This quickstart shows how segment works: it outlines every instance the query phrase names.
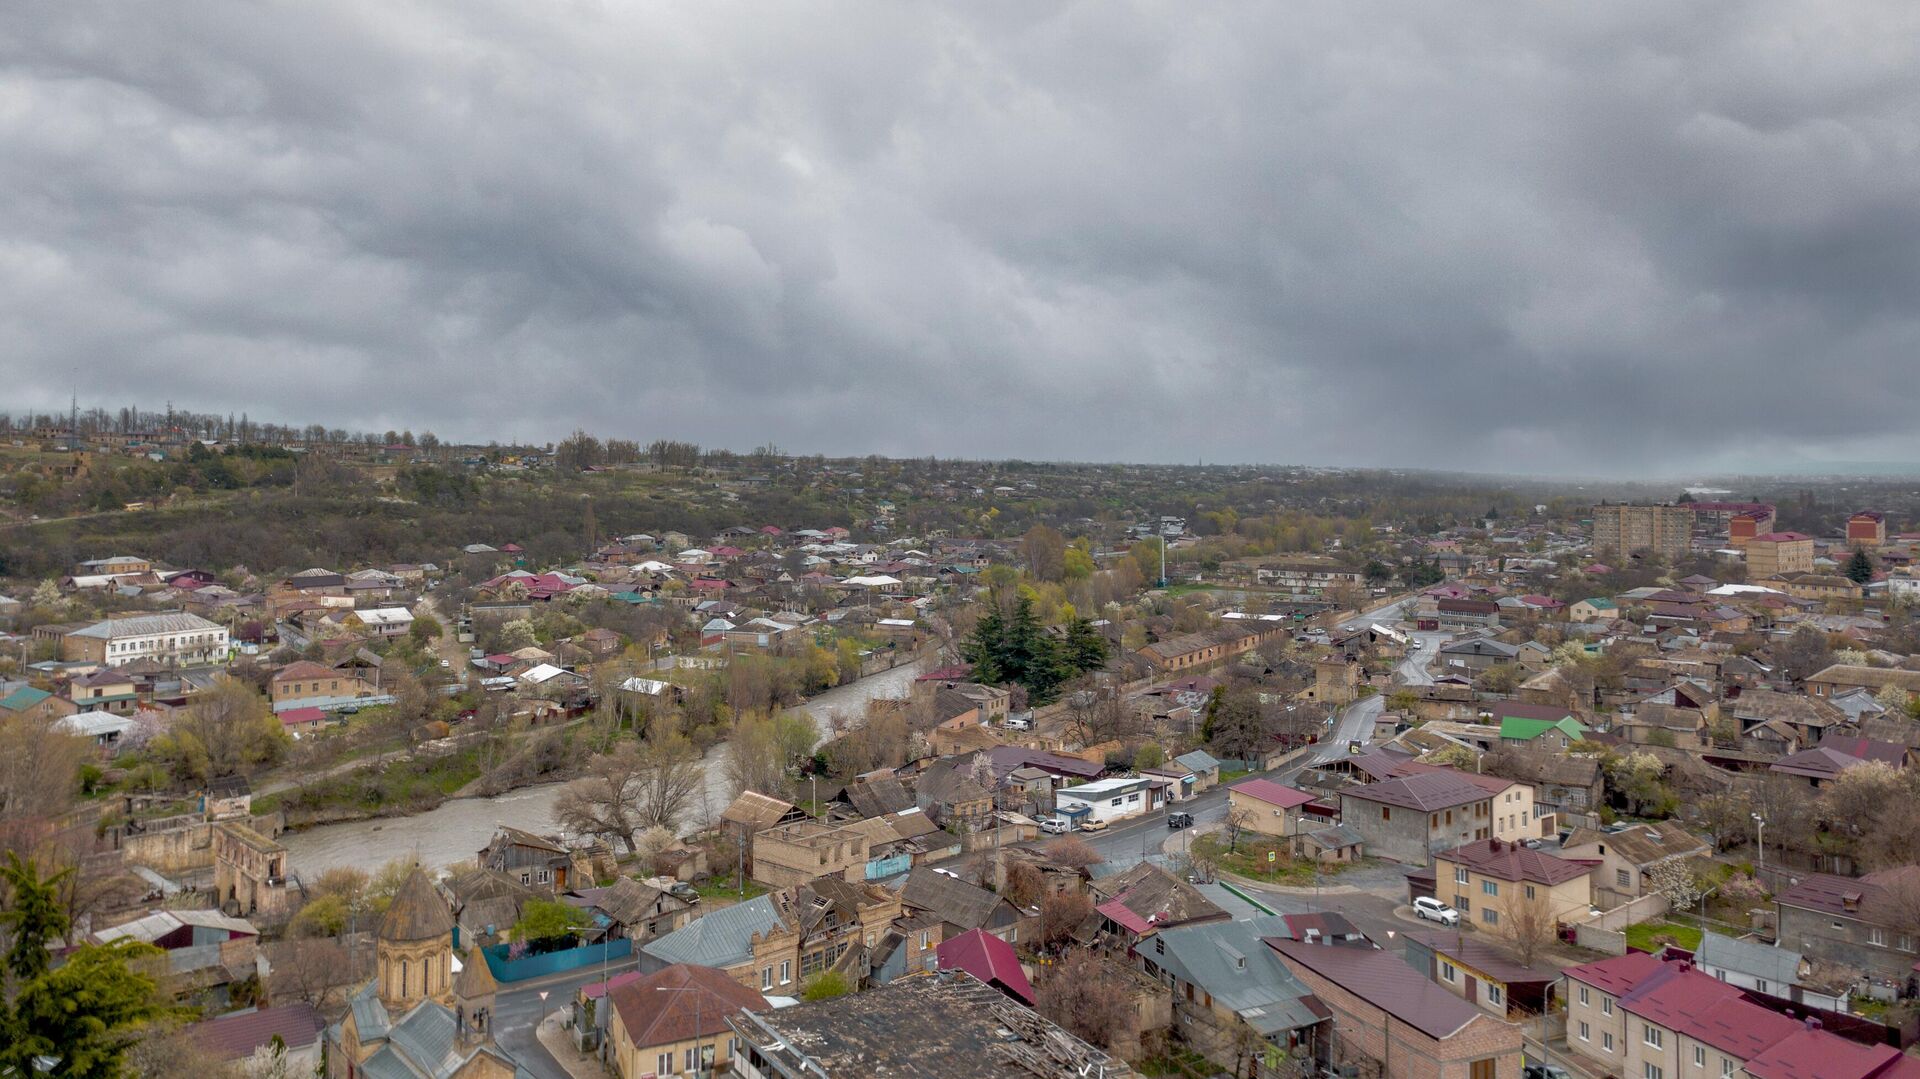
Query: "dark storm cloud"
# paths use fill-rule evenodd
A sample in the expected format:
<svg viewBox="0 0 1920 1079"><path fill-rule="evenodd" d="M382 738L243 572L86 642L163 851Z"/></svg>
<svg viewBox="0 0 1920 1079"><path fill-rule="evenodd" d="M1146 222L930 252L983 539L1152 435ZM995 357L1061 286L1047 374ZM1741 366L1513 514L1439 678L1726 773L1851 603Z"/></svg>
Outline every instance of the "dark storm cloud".
<svg viewBox="0 0 1920 1079"><path fill-rule="evenodd" d="M1535 5L1334 4L531 4L378 2L315 5L71 3L20 8L0 26L0 322L9 406L173 401L300 422L433 429L453 438L552 438L579 424L605 433L832 452L1194 460L1295 460L1539 470L1674 470L1912 454L1920 332L1920 14L1906 2Z"/></svg>

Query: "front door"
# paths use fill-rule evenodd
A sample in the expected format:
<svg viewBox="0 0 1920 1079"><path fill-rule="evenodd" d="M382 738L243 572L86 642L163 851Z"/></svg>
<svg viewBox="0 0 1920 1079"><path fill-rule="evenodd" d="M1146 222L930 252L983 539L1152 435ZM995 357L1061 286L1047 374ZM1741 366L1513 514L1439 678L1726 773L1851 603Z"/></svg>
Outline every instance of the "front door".
<svg viewBox="0 0 1920 1079"><path fill-rule="evenodd" d="M1465 975L1465 993L1466 999L1470 1002L1477 1002L1478 991L1477 988L1477 979L1471 975Z"/></svg>

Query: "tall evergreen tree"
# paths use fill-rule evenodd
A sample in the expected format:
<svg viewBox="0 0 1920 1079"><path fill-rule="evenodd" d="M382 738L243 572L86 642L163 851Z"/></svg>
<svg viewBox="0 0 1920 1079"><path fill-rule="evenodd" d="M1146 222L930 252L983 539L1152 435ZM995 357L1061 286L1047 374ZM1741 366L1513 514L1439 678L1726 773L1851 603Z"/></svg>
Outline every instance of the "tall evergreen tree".
<svg viewBox="0 0 1920 1079"><path fill-rule="evenodd" d="M1871 581L1874 573L1874 565L1871 557L1863 547L1857 547L1842 571L1848 578L1859 584L1865 584Z"/></svg>
<svg viewBox="0 0 1920 1079"><path fill-rule="evenodd" d="M49 1074L57 1079L118 1079L124 1072L125 1055L148 1024L173 1012L162 998L148 962L162 954L150 945L121 940L109 946L84 945L72 951L59 969L50 969L47 944L65 936L71 924L58 902L57 886L67 871L42 879L36 865L11 852L0 872L9 892L0 920L10 938L6 956L4 993L0 993L0 1075L38 1075L42 1061L53 1061Z"/></svg>

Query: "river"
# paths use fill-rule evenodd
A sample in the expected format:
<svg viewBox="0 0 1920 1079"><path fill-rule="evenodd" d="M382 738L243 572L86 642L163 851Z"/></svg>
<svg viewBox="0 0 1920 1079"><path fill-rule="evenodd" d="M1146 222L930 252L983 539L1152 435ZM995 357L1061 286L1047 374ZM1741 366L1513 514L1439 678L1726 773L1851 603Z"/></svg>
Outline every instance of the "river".
<svg viewBox="0 0 1920 1079"><path fill-rule="evenodd" d="M554 803L564 783L549 783L520 788L495 797L451 799L433 810L414 815L325 825L282 835L294 873L310 881L329 868L351 865L371 872L392 859L413 856L430 870L469 860L489 841L497 826L504 824L539 834L555 834ZM906 696L913 678L927 667L923 658L817 694L802 706L825 734L830 714L857 722L871 699ZM702 805L691 814L683 832L698 831L731 801L724 770L725 742L708 749L704 759L706 770Z"/></svg>

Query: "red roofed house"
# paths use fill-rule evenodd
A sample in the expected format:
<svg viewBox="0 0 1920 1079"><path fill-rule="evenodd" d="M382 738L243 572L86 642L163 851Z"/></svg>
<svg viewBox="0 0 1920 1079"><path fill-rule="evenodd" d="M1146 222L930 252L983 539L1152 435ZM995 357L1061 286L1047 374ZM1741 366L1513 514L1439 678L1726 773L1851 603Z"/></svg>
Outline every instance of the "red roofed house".
<svg viewBox="0 0 1920 1079"><path fill-rule="evenodd" d="M1382 1075L1384 1079L1520 1079L1522 1072L1522 1028L1499 1019L1423 977L1394 951L1268 938L1265 942L1332 1015L1337 1034L1332 1040L1333 1065L1377 1063L1365 1073Z"/></svg>
<svg viewBox="0 0 1920 1079"><path fill-rule="evenodd" d="M1847 520L1846 537L1849 545L1878 547L1886 543L1886 524L1884 514L1877 511L1862 511L1854 514Z"/></svg>
<svg viewBox="0 0 1920 1079"><path fill-rule="evenodd" d="M1687 958L1635 953L1566 969L1568 1007L1567 1034L1569 1049L1595 1063L1597 1071L1639 1079L1729 1079L1744 1070L1757 1079L1907 1079L1915 1069L1891 1046L1864 1046L1762 1006L1739 988L1700 971Z"/></svg>
<svg viewBox="0 0 1920 1079"><path fill-rule="evenodd" d="M981 929L973 929L958 936L941 941L935 949L939 969L962 969L985 984L994 986L1021 1003L1032 1007L1035 1001L1034 991L1011 944Z"/></svg>
<svg viewBox="0 0 1920 1079"><path fill-rule="evenodd" d="M1276 837L1291 837L1319 827L1321 822L1307 822L1304 808L1313 801L1312 796L1303 791L1263 778L1251 778L1240 781L1229 788L1229 813L1243 814L1243 827L1248 831Z"/></svg>
<svg viewBox="0 0 1920 1079"><path fill-rule="evenodd" d="M612 1014L610 1040L617 1073L630 1079L650 1075L667 1076L727 1069L733 1040L727 1018L742 1009L764 1013L771 1008L760 992L744 987L723 971L677 962L641 979L611 988Z"/></svg>
<svg viewBox="0 0 1920 1079"><path fill-rule="evenodd" d="M329 720L328 714L321 708L308 706L291 708L279 714L279 718L288 733L303 736L309 736L325 727Z"/></svg>
<svg viewBox="0 0 1920 1079"><path fill-rule="evenodd" d="M1592 903L1591 873L1596 863L1559 858L1548 852L1497 839L1486 839L1434 854L1437 896L1451 895L1452 905L1466 918L1495 933L1504 921L1519 911L1539 910L1557 923L1584 917Z"/></svg>

